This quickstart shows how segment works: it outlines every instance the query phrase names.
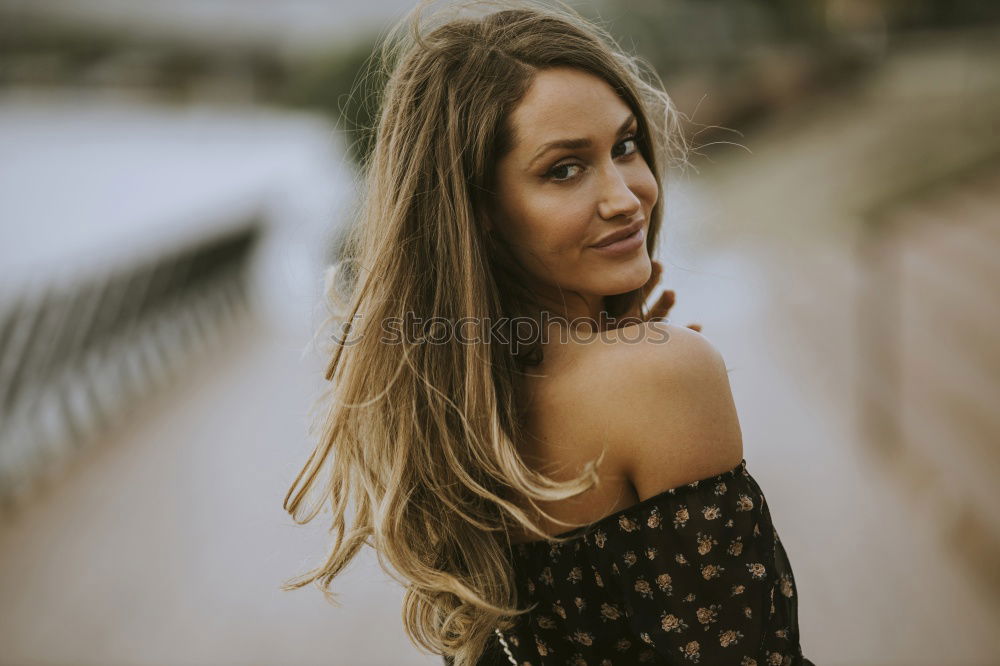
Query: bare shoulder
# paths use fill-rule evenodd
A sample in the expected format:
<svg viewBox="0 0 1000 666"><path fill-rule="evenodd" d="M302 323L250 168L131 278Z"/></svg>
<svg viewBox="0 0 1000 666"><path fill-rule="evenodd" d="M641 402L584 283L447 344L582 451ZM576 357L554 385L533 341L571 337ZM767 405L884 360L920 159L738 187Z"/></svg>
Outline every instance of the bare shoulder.
<svg viewBox="0 0 1000 666"><path fill-rule="evenodd" d="M609 453L632 484L640 501L670 488L715 475L736 467L743 458L742 436L724 359L718 350L705 335L691 329L661 321L622 327L588 348L580 357L576 374L584 380L577 389L591 419L602 421L608 434Z"/></svg>

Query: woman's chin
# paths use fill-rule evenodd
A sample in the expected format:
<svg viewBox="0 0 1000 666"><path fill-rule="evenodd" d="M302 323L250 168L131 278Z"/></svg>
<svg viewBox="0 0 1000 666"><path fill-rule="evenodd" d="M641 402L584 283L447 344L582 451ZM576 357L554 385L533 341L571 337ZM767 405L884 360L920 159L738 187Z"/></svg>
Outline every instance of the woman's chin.
<svg viewBox="0 0 1000 666"><path fill-rule="evenodd" d="M642 287L648 282L652 274L652 265L648 257L639 257L635 260L631 261L612 271L613 275L608 275L608 289L606 295L617 295L626 293Z"/></svg>

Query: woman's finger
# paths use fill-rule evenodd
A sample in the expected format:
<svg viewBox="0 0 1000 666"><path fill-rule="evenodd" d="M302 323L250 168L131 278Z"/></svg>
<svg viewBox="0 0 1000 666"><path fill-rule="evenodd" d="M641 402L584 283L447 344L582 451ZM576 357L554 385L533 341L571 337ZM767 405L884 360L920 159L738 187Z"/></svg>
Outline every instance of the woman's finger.
<svg viewBox="0 0 1000 666"><path fill-rule="evenodd" d="M645 301L655 288L662 274L662 265L659 261L653 260L652 262L652 269L650 277L647 282L643 287L642 294L642 300Z"/></svg>
<svg viewBox="0 0 1000 666"><path fill-rule="evenodd" d="M687 328L689 328L698 332L702 332L702 326L699 324L695 323L687 324Z"/></svg>
<svg viewBox="0 0 1000 666"><path fill-rule="evenodd" d="M674 290L665 290L649 310L648 316L648 320L653 320L666 317L676 300L676 296Z"/></svg>

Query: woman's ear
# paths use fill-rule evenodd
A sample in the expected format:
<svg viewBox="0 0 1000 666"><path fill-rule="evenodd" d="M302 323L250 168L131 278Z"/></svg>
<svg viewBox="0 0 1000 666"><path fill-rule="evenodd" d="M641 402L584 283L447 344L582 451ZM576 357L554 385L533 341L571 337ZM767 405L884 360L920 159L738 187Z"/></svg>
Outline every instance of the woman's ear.
<svg viewBox="0 0 1000 666"><path fill-rule="evenodd" d="M496 229L495 224L496 213L492 205L487 205L486 209L483 216L483 225L484 231L488 234L495 233Z"/></svg>
<svg viewBox="0 0 1000 666"><path fill-rule="evenodd" d="M500 204L497 193L493 187L485 189L481 202L481 208L483 228L487 233L497 233L497 227L501 221L501 215Z"/></svg>

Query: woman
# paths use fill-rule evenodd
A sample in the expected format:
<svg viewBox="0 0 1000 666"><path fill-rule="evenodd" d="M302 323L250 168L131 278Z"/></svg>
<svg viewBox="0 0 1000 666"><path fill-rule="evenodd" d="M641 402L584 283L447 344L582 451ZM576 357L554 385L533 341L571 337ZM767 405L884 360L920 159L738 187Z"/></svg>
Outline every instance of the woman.
<svg viewBox="0 0 1000 666"><path fill-rule="evenodd" d="M285 508L301 523L312 519L329 500L336 539L325 563L285 586L291 590L317 580L324 591L365 543L375 548L384 567L405 586L404 624L413 642L457 664L801 664L794 579L760 491L745 469L740 431L723 360L698 331L658 321L673 300L668 292L649 313L643 304L660 273L652 257L661 223L665 168L684 157L673 108L656 77L618 49L607 34L570 11L507 5L508 9L424 26L418 12L402 23L414 29L382 55L393 67L386 86L359 219L344 249L351 269L346 284L330 283L350 295L327 375L333 392L318 446L286 496Z"/></svg>

